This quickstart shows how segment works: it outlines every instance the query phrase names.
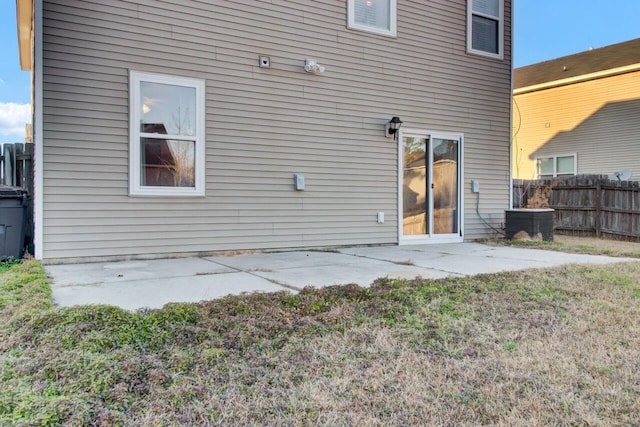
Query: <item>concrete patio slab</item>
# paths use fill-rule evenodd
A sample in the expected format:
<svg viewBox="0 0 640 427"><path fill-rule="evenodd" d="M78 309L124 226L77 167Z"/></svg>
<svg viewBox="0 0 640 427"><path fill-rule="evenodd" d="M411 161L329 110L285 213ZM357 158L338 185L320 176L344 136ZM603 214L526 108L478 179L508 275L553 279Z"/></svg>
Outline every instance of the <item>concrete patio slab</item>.
<svg viewBox="0 0 640 427"><path fill-rule="evenodd" d="M262 253L231 256L214 256L203 258L189 258L45 266L53 280L52 287L54 300L57 304L65 306L80 304L109 304L132 310L145 307L158 308L169 302L196 302L244 292L268 292L286 290L294 292L308 286L320 287L353 283L368 287L375 279L383 277L411 279L419 276L425 278L438 278L527 269L553 267L566 264L598 264L628 261L632 259L565 253L523 248L497 247L474 243L363 247L354 247L328 251L299 251Z"/></svg>
<svg viewBox="0 0 640 427"><path fill-rule="evenodd" d="M429 259L416 261L416 265L428 269L442 269L447 272L466 276L487 273L494 273L532 268L542 268L548 266L545 263L534 259L520 260L516 263L511 259L496 258L490 257L486 255L445 255L435 259Z"/></svg>
<svg viewBox="0 0 640 427"><path fill-rule="evenodd" d="M336 252L320 251L289 251L285 252L258 253L235 256L217 256L204 258L217 264L238 270L247 271L274 271L282 269L286 269L303 267L329 265L335 264L342 255ZM343 256L350 259L354 257Z"/></svg>
<svg viewBox="0 0 640 427"><path fill-rule="evenodd" d="M414 266L397 265L390 262L384 262L363 258L350 262L341 262L337 259L335 264L292 268L274 271L256 272L255 274L286 286L300 288L311 286L320 288L332 285L355 284L362 286L368 286L378 278L408 278L412 279L419 276L425 278L443 278L453 274L432 269L418 268Z"/></svg>
<svg viewBox="0 0 640 427"><path fill-rule="evenodd" d="M494 247L482 244L469 242L471 243L455 243L433 244L380 246L372 247L356 247L340 249L340 253L346 253L374 258L378 256L388 256L391 254L409 254L454 255L466 255L481 252L485 252L494 248Z"/></svg>
<svg viewBox="0 0 640 427"><path fill-rule="evenodd" d="M237 270L199 258L180 258L176 259L165 259L96 263L52 265L45 267L49 274L55 278L55 284L59 286L117 283L129 281L163 278L217 274L233 272Z"/></svg>
<svg viewBox="0 0 640 427"><path fill-rule="evenodd" d="M247 292L273 292L285 289L266 280L247 273L235 272L215 276L207 275L189 276L133 280L95 284L62 286L54 284L53 289L54 301L60 305L67 306L86 304L101 304L118 306L125 309L134 310L141 308L160 308L170 302L197 302L219 298L231 294L235 295ZM176 260L167 260L171 262Z"/></svg>
<svg viewBox="0 0 640 427"><path fill-rule="evenodd" d="M626 260L629 261L634 259L626 258L614 258L605 256L581 254L563 253L561 252L522 248L496 247L492 247L490 251L486 253L489 258L511 260L519 262L524 262L528 260L534 260L545 264L545 266L556 266L574 263L583 264L602 264L611 263L612 259L622 261Z"/></svg>
<svg viewBox="0 0 640 427"><path fill-rule="evenodd" d="M335 251L328 252L320 251L301 251L299 252L289 252L254 254L235 257L209 257L208 260L243 271L250 271L257 276L287 287L301 289L307 286L320 287L341 284L357 284L361 286L367 286L379 277L406 278L414 278L418 276L429 278L437 278L446 277L449 273L442 272L420 268L410 265L403 265L407 257L397 256L389 256L384 259L374 259L364 256L356 256Z"/></svg>
<svg viewBox="0 0 640 427"><path fill-rule="evenodd" d="M373 258L383 261L407 262L414 266L451 275L473 275L485 273L494 273L527 269L532 268L545 268L575 263L580 264L600 264L631 259L614 258L602 256L566 253L534 249L507 247L497 247L474 243L456 243L441 245L418 245L365 248L349 248L341 251L355 256Z"/></svg>

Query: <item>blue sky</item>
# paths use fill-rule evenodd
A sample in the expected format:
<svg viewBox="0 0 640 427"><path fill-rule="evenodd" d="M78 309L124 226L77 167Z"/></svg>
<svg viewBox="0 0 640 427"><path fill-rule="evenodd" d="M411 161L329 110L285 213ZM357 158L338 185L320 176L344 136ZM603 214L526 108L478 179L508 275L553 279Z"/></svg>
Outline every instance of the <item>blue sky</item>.
<svg viewBox="0 0 640 427"><path fill-rule="evenodd" d="M515 15L514 20L514 68L585 51L591 48L598 48L640 37L640 0L514 0Z"/></svg>
<svg viewBox="0 0 640 427"><path fill-rule="evenodd" d="M517 67L613 44L640 37L640 0L514 0L515 15L514 32L514 66ZM15 0L0 0L0 44L3 48L0 59L0 142L18 142L24 139L24 123L29 120L30 84L29 73L20 71L17 44L17 33L15 21Z"/></svg>
<svg viewBox="0 0 640 427"><path fill-rule="evenodd" d="M0 45L2 49L0 55L0 142L20 142L24 140L24 124L30 120L30 111L29 107L30 97L30 78L29 73L20 70L17 43L17 35L15 5L15 0L0 0Z"/></svg>

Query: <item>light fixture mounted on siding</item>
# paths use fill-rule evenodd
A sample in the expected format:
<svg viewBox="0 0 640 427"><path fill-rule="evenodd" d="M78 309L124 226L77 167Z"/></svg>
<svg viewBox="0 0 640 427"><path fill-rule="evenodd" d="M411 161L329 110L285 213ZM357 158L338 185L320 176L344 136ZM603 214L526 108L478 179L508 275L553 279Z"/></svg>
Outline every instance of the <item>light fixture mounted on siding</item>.
<svg viewBox="0 0 640 427"><path fill-rule="evenodd" d="M305 72L313 74L323 73L325 71L325 67L319 64L314 60L310 59L306 59L305 62L304 68Z"/></svg>
<svg viewBox="0 0 640 427"><path fill-rule="evenodd" d="M401 126L403 122L401 121L399 117L395 116L387 123L387 127L386 136L389 138L393 137L395 139L397 133Z"/></svg>

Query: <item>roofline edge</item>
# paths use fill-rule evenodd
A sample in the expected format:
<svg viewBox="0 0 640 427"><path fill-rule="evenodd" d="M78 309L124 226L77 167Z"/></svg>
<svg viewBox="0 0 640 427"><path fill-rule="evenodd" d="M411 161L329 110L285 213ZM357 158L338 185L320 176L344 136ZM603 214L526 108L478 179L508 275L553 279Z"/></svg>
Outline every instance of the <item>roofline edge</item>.
<svg viewBox="0 0 640 427"><path fill-rule="evenodd" d="M548 82L528 86L520 88L514 89L513 94L518 95L566 85L617 75L638 71L640 71L640 63L633 64L624 66L596 72Z"/></svg>
<svg viewBox="0 0 640 427"><path fill-rule="evenodd" d="M23 71L31 71L33 67L33 59L32 55L33 51L33 21L34 13L33 0L16 0L16 18L18 38L18 45L20 66Z"/></svg>

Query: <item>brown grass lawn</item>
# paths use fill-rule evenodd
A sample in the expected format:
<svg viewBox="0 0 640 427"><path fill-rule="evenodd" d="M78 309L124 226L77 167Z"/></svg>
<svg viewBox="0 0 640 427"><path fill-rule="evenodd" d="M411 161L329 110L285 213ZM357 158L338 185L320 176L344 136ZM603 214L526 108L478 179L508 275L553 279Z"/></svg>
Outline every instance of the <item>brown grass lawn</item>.
<svg viewBox="0 0 640 427"><path fill-rule="evenodd" d="M640 242L632 242L620 240L605 239L601 239L594 237L587 237L555 234L554 240L566 247L570 247L593 248L595 253L602 251L607 252L612 255L640 257Z"/></svg>
<svg viewBox="0 0 640 427"><path fill-rule="evenodd" d="M297 295L286 293L244 295L196 304L172 304L160 310L132 313L105 306L59 308L52 306L45 273L36 262L26 262L0 274L0 425L19 425L391 425L640 425L640 261L606 266L578 266L444 280L379 280L368 289L352 286L305 290Z"/></svg>
<svg viewBox="0 0 640 427"><path fill-rule="evenodd" d="M618 240L602 239L594 237L573 236L569 235L555 234L553 242L512 240L498 239L488 239L483 242L491 245L512 246L520 246L565 252L612 256L621 257L640 258L640 242L631 242Z"/></svg>

